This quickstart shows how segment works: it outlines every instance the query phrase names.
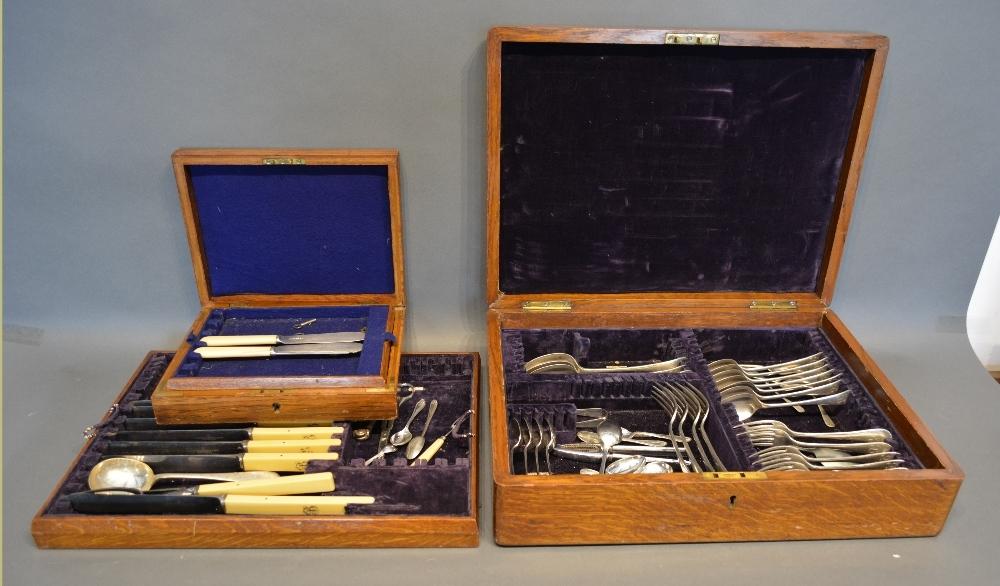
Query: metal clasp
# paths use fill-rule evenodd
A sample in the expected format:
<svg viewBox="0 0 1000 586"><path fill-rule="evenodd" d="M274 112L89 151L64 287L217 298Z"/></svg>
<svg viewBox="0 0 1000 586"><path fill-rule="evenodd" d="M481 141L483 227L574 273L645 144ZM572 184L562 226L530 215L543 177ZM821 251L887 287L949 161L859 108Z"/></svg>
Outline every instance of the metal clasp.
<svg viewBox="0 0 1000 586"><path fill-rule="evenodd" d="M667 33L665 39L665 44L696 45L718 45L720 41L720 35L717 33Z"/></svg>

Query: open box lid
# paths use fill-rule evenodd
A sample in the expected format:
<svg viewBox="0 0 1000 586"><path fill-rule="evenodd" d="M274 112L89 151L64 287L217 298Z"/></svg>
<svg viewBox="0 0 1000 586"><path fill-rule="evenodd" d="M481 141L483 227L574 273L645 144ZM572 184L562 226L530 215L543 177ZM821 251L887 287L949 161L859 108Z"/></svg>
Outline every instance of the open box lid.
<svg viewBox="0 0 1000 586"><path fill-rule="evenodd" d="M885 36L848 33L789 33L541 28L500 28L491 30L488 46L488 295L494 308L557 300L643 299L787 302L820 307L831 301L888 46Z"/></svg>
<svg viewBox="0 0 1000 586"><path fill-rule="evenodd" d="M215 306L239 305L310 304L347 305L359 304L400 306L405 305L397 151L391 150L180 149L173 154L173 160L201 304Z"/></svg>

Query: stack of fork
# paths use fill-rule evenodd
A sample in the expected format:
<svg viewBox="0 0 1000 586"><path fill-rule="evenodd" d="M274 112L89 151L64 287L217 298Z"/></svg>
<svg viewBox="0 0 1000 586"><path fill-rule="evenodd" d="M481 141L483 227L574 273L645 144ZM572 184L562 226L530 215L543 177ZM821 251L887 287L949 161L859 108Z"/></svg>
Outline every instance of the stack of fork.
<svg viewBox="0 0 1000 586"><path fill-rule="evenodd" d="M761 448L753 459L761 471L796 470L892 469L905 467L900 455L888 442L893 436L888 430L877 428L852 431L828 432L803 432L793 430L780 421L769 420L742 423L743 432L755 447Z"/></svg>
<svg viewBox="0 0 1000 586"><path fill-rule="evenodd" d="M523 473L527 475L552 475L552 470L550 454L556 444L556 433L552 413L543 414L537 410L530 414L525 412L519 413L511 413L510 417L518 429L518 436L514 444L510 448L510 466L513 473L515 469L516 455L520 453L523 463ZM545 468L544 472L541 465L544 458ZM534 472L529 464L534 462ZM539 450L543 451L543 457L539 456ZM528 458L530 452L533 458Z"/></svg>
<svg viewBox="0 0 1000 586"><path fill-rule="evenodd" d="M535 358L525 363L525 371L529 374L551 373L556 374L601 374L630 372L635 373L677 373L685 371L686 359L682 357L673 360L633 365L611 364L601 368L590 368L580 365L574 356L564 353L550 353Z"/></svg>
<svg viewBox="0 0 1000 586"><path fill-rule="evenodd" d="M682 472L717 472L727 470L718 456L705 428L710 412L709 403L702 393L690 383L684 382L652 383L651 395L666 412L669 418L667 432L668 440L676 454L686 453L690 459L678 458L678 464Z"/></svg>
<svg viewBox="0 0 1000 586"><path fill-rule="evenodd" d="M804 413L804 406L817 405L826 426L833 428L837 425L824 409L823 405L844 405L850 397L850 390L840 391L841 374L832 368L823 354L818 353L800 359L769 365L746 364L730 359L717 360L708 364L710 374L722 397L722 402L734 404L740 421L748 420L758 410L790 407Z"/></svg>

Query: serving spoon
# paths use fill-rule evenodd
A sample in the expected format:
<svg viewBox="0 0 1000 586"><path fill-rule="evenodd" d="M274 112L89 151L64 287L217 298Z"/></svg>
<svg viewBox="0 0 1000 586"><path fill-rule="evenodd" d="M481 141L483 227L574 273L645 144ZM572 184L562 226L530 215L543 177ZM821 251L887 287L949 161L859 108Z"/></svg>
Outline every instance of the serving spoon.
<svg viewBox="0 0 1000 586"><path fill-rule="evenodd" d="M260 471L217 473L169 473L155 474L153 469L143 462L128 458L110 458L97 463L88 475L88 484L92 491L114 488L128 488L147 492L157 481L174 479L185 480L200 480L224 482L275 479L279 477L278 472Z"/></svg>

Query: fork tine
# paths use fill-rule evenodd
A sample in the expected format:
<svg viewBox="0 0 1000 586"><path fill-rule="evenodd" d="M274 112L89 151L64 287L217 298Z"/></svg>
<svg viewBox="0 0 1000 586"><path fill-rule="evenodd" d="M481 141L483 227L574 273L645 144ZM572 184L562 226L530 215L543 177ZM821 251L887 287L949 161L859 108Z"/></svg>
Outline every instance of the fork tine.
<svg viewBox="0 0 1000 586"><path fill-rule="evenodd" d="M527 434L527 438L522 447L522 454L524 465L525 475L531 475L528 458L528 450L532 441L532 436L528 416L526 415L522 415Z"/></svg>
<svg viewBox="0 0 1000 586"><path fill-rule="evenodd" d="M511 417L518 429L518 437L516 442L510 447L510 463L511 473L515 474L515 451L520 446L523 439L523 431L517 415L511 413Z"/></svg>
<svg viewBox="0 0 1000 586"><path fill-rule="evenodd" d="M539 434L539 438L534 447L534 457L536 474L541 474L540 461L538 452L544 440L545 434L541 424L541 413L536 411L533 418L535 424L538 428Z"/></svg>

